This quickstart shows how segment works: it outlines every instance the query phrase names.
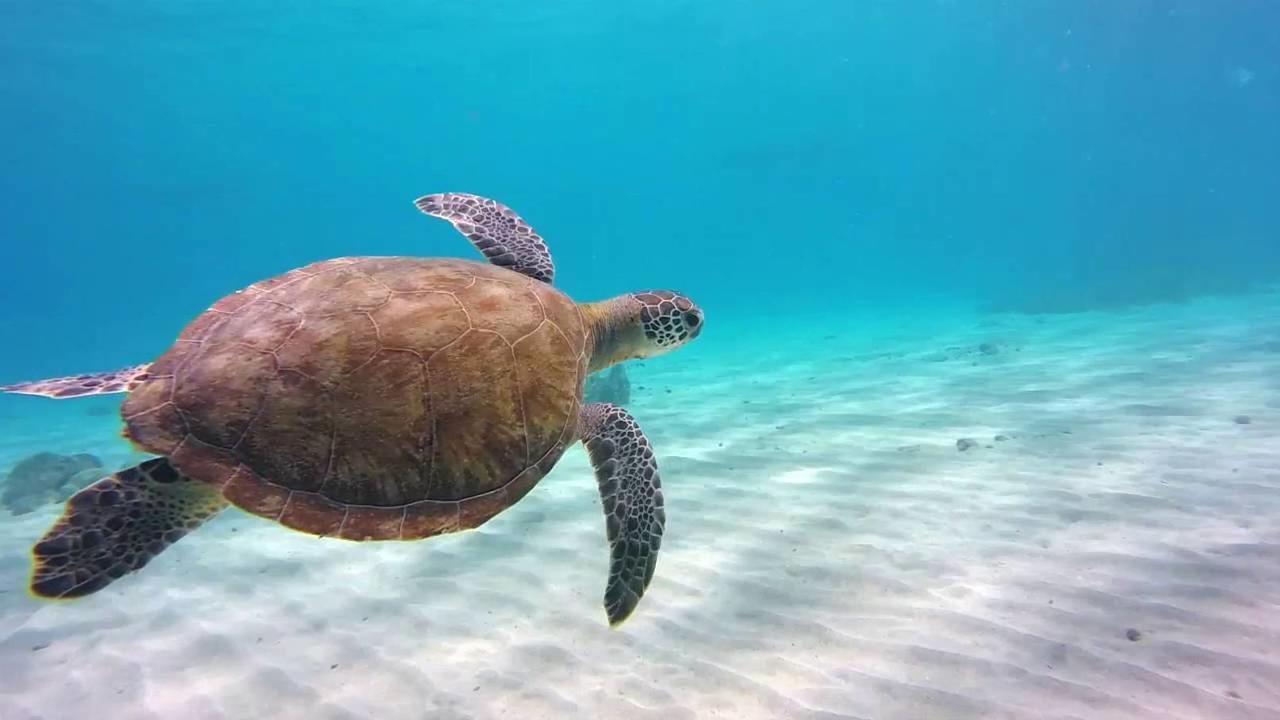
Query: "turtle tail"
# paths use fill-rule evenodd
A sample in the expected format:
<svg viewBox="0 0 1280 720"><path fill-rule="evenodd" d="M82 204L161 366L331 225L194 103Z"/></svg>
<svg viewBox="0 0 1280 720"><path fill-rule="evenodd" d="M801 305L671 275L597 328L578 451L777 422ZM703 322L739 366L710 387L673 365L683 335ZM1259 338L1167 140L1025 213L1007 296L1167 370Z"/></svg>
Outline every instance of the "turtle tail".
<svg viewBox="0 0 1280 720"><path fill-rule="evenodd" d="M182 475L166 458L156 458L108 476L73 495L66 504L63 514L33 548L33 571L30 584L32 595L48 599L69 599L89 595L145 565L154 557L228 505L217 488Z"/></svg>

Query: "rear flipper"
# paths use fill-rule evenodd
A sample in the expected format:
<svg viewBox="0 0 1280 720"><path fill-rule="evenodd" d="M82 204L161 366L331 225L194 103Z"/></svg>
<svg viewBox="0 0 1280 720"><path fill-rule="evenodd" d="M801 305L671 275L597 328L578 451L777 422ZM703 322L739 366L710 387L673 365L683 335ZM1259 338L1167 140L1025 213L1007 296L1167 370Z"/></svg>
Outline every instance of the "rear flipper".
<svg viewBox="0 0 1280 720"><path fill-rule="evenodd" d="M585 406L581 413L581 436L595 471L606 517L607 536L611 547L611 566L604 599L605 608L611 626L618 626L632 613L653 577L665 524L665 513L659 473L651 445L636 421L626 410L612 404L596 403Z"/></svg>
<svg viewBox="0 0 1280 720"><path fill-rule="evenodd" d="M178 472L166 458L157 458L106 477L72 496L66 505L63 515L33 548L34 567L30 585L31 592L38 597L57 599L81 597L95 592L131 572L141 569L157 554L227 506L218 488L192 479Z"/></svg>
<svg viewBox="0 0 1280 720"><path fill-rule="evenodd" d="M34 395L62 399L94 395L128 392L147 377L148 363L110 372L72 376L0 386L0 392Z"/></svg>

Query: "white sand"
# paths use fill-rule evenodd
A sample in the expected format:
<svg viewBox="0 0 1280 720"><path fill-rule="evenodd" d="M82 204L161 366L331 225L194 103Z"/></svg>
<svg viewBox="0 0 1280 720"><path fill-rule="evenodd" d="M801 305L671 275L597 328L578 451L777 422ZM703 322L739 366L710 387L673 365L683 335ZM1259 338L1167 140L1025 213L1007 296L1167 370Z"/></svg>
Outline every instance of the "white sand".
<svg viewBox="0 0 1280 720"><path fill-rule="evenodd" d="M304 537L244 514L228 513L167 551L141 572L84 601L44 605L24 596L28 547L58 510L0 518L0 718L431 718L661 718L1122 719L1280 718L1280 296L1110 314L975 320L940 337L868 344L851 340L858 327L789 328L784 344L757 339L751 353L712 331L701 346L632 370L635 412L658 444L670 523L656 579L632 621L609 631L600 604L607 559L595 487L583 454L575 450L527 499L477 532L412 544L361 545ZM34 450L95 451L115 465L131 461L110 416L87 416L82 405L0 397L0 470ZM981 342L1000 343L994 356L974 351ZM962 436L979 442L963 454L954 444Z"/></svg>

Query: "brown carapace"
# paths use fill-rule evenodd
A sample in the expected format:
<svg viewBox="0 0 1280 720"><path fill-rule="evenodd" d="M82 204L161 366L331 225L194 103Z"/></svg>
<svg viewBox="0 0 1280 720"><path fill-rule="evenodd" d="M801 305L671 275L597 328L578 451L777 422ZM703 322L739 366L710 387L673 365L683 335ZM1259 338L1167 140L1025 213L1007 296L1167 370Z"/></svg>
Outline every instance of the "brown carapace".
<svg viewBox="0 0 1280 720"><path fill-rule="evenodd" d="M168 457L185 472L215 486L237 507L305 532L356 540L410 540L477 526L529 492L574 439L586 369L586 329L577 306L551 286L495 266L465 261L404 258L343 258L313 264L221 300L186 329L172 348L151 365L148 378L132 391L122 407L129 437L145 450Z"/></svg>
<svg viewBox="0 0 1280 720"><path fill-rule="evenodd" d="M414 540L482 525L530 491L575 440L586 442L597 475L612 554L605 604L612 625L630 615L653 577L665 518L656 459L636 420L621 407L582 404L586 374L628 359L658 355L690 342L702 331L703 312L678 292L648 291L581 306L551 285L554 266L541 238L507 206L475 195L448 194L419 198L419 210L449 220L481 249L492 264L445 258L347 257L319 262L249 286L222 299L190 323L171 347L152 363L116 372L11 385L0 390L60 398L128 391L122 410L126 434L137 446L162 457L105 478L72 498L59 522L36 544L32 591L43 597L70 598L92 593L133 570L229 504L303 532L352 540Z"/></svg>

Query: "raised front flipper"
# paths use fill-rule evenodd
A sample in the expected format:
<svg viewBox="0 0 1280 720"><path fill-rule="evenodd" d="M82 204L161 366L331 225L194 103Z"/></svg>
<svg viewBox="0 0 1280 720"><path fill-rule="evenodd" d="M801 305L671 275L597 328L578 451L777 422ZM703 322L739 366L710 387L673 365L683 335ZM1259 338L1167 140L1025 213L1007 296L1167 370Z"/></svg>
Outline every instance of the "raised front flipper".
<svg viewBox="0 0 1280 720"><path fill-rule="evenodd" d="M139 570L156 555L227 506L218 488L192 479L180 473L164 458L157 458L106 477L73 495L68 501L62 516L33 548L34 567L30 583L31 592L39 598L66 599L90 595L131 572Z"/></svg>
<svg viewBox="0 0 1280 720"><path fill-rule="evenodd" d="M71 376L0 386L0 392L33 395L62 399L96 395L128 392L147 377L148 364L130 367L111 372Z"/></svg>
<svg viewBox="0 0 1280 720"><path fill-rule="evenodd" d="M414 204L425 214L447 220L473 243L491 263L511 269L550 284L553 280L554 266L548 247L539 235L509 207L494 200L463 193L445 193L422 196Z"/></svg>
<svg viewBox="0 0 1280 720"><path fill-rule="evenodd" d="M651 445L636 421L626 410L612 404L598 403L585 406L582 411L580 433L594 467L606 517L607 534L611 549L611 564L604 602L610 625L617 626L627 619L639 602L654 574L665 523L665 515L659 473Z"/></svg>

